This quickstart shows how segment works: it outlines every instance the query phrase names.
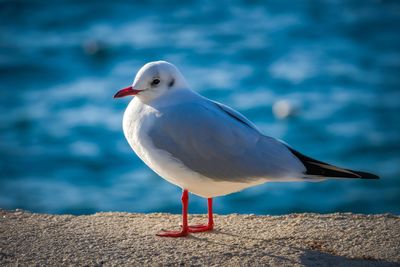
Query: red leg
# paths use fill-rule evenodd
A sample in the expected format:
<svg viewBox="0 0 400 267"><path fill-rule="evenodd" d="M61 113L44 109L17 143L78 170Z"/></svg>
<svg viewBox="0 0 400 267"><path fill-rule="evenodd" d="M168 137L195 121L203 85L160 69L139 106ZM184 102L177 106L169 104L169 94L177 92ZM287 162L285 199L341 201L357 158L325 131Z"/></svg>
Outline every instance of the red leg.
<svg viewBox="0 0 400 267"><path fill-rule="evenodd" d="M182 226L180 231L163 231L157 234L157 236L166 237L182 237L187 236L189 232L188 221L188 190L184 189L182 195Z"/></svg>
<svg viewBox="0 0 400 267"><path fill-rule="evenodd" d="M200 224L202 225L196 225L190 226L188 227L188 231L192 233L199 232L212 231L213 229L214 224L213 217L212 202L212 198L208 198L208 224L206 225Z"/></svg>

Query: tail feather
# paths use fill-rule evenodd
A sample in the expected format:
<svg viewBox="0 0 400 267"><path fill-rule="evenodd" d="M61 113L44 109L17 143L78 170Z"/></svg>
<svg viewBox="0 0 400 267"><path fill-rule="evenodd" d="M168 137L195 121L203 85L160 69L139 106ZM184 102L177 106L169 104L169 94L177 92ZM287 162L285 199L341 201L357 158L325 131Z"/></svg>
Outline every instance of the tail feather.
<svg viewBox="0 0 400 267"><path fill-rule="evenodd" d="M287 146L290 151L302 162L306 169L305 175L313 177L319 177L342 178L349 178L372 179L379 179L379 176L371 173L341 168L337 167L321 161L319 161L304 155L299 152L288 146Z"/></svg>

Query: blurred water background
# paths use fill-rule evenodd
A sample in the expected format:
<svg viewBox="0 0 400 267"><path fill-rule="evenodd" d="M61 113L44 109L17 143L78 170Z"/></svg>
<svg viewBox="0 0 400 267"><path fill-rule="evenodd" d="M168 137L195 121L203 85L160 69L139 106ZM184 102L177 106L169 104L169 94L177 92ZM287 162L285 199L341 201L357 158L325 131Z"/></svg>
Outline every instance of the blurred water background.
<svg viewBox="0 0 400 267"><path fill-rule="evenodd" d="M215 212L223 214L230 213L283 214L294 212L326 212L346 211L366 213L400 212L400 3L395 1L183 1L20 1L0 1L0 207L8 209L21 208L36 212L85 214L100 211L155 212L180 212L180 189L159 178L134 155L124 138L121 127L122 116L129 99L115 101L111 98L117 90L130 84L137 70L147 62L161 59L168 60L178 66L194 89L207 97L229 105L243 113L267 134L284 140L307 155L345 167L374 172L381 176L382 180L335 180L318 183L270 183L216 199ZM193 196L190 203L190 212L201 213L206 211L206 200ZM294 105L298 111L292 116L282 119L272 111Z"/></svg>

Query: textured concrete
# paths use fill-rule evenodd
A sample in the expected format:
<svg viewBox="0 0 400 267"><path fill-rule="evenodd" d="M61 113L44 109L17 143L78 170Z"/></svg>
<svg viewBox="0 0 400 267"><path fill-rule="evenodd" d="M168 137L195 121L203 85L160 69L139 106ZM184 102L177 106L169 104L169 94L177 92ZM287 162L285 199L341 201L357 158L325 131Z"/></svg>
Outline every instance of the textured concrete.
<svg viewBox="0 0 400 267"><path fill-rule="evenodd" d="M400 266L400 217L392 215L316 214L295 214L284 216L268 216L240 215L216 216L216 230L211 233L200 233L177 239L156 237L155 233L162 228L176 228L180 221L180 215L156 214L102 213L85 216L34 214L22 211L8 211L0 210L0 266L12 265L67 266L132 265L194 265L257 266L261 265L284 266ZM191 216L191 222L199 222L205 220L205 216Z"/></svg>

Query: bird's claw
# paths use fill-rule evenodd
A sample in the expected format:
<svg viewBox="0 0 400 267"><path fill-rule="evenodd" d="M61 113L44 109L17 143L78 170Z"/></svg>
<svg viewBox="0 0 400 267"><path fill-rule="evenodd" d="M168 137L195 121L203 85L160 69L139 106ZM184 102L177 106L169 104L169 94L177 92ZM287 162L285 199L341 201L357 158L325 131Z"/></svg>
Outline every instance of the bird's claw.
<svg viewBox="0 0 400 267"><path fill-rule="evenodd" d="M155 234L158 236L163 237L184 237L188 235L189 233L188 229L183 229L179 231L169 230L163 230L159 233Z"/></svg>
<svg viewBox="0 0 400 267"><path fill-rule="evenodd" d="M188 231L191 233L204 232L208 231L212 231L213 229L213 225L208 225L200 224L198 225L193 225L188 227Z"/></svg>

